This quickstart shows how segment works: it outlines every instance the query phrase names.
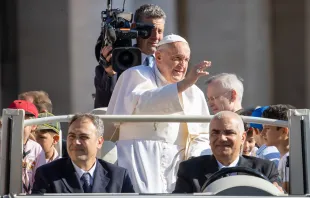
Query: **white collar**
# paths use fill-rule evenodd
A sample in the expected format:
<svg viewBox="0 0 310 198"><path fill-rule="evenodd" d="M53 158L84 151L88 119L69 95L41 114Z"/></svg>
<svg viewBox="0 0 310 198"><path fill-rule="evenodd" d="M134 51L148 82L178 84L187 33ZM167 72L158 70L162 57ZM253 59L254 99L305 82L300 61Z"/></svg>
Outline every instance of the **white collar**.
<svg viewBox="0 0 310 198"><path fill-rule="evenodd" d="M143 64L145 60L148 55L145 54L141 52L141 63Z"/></svg>
<svg viewBox="0 0 310 198"><path fill-rule="evenodd" d="M217 161L219 168L220 169L228 167L236 167L239 161L240 157L239 157L233 161L230 165L226 166L225 166L222 164L217 160Z"/></svg>
<svg viewBox="0 0 310 198"><path fill-rule="evenodd" d="M165 78L161 73L158 68L156 64L154 64L153 69L154 67L155 77L156 79L155 79L157 83L157 79L160 81L160 85L157 86L163 86L169 84L167 80Z"/></svg>
<svg viewBox="0 0 310 198"><path fill-rule="evenodd" d="M71 160L72 163L80 179L84 173L88 172L91 176L93 178L94 176L94 172L96 167L97 159L91 169L89 171L85 171L80 168Z"/></svg>

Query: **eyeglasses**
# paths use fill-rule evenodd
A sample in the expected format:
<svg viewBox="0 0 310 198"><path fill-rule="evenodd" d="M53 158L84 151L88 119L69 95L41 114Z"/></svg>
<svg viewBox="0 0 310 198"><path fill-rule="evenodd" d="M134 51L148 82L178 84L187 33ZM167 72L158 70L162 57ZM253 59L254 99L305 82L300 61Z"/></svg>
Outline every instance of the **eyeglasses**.
<svg viewBox="0 0 310 198"><path fill-rule="evenodd" d="M222 93L221 93L218 95L209 97L208 96L206 100L207 102L214 101L220 97L225 95L227 93L231 91L227 91Z"/></svg>

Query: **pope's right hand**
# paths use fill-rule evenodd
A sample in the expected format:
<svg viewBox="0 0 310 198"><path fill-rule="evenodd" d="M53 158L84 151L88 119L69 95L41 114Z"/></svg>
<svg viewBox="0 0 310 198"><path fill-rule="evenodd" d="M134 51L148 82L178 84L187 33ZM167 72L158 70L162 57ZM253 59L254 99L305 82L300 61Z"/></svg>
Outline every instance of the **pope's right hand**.
<svg viewBox="0 0 310 198"><path fill-rule="evenodd" d="M110 61L112 57L112 52L111 54L112 48L112 46L106 46L103 48L102 49L101 53L104 58L105 58L106 62L110 62ZM112 65L111 65L107 67L104 67L105 70L109 76L112 76L116 74L116 72L112 69Z"/></svg>
<svg viewBox="0 0 310 198"><path fill-rule="evenodd" d="M202 62L196 65L192 68L191 69L186 76L182 81L178 82L178 91L179 95L181 93L196 83L198 79L202 76L205 76L209 74L206 70L207 68L211 66L211 61L202 61Z"/></svg>
<svg viewBox="0 0 310 198"><path fill-rule="evenodd" d="M199 78L203 76L207 76L209 73L205 70L211 66L211 61L205 61L207 60L203 61L191 68L187 75L186 76L184 80L191 86L196 83Z"/></svg>

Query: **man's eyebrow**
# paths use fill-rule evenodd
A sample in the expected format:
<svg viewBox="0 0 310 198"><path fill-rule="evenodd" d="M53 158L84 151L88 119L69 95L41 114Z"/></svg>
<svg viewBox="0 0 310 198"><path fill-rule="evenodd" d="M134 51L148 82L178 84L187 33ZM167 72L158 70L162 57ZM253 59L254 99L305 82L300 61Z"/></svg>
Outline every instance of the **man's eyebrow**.
<svg viewBox="0 0 310 198"><path fill-rule="evenodd" d="M212 129L211 132L219 132L221 130L216 129Z"/></svg>
<svg viewBox="0 0 310 198"><path fill-rule="evenodd" d="M231 129L228 129L223 131L228 132L236 133L237 132Z"/></svg>
<svg viewBox="0 0 310 198"><path fill-rule="evenodd" d="M89 136L91 134L85 133L79 133L78 135L81 136ZM78 134L75 133L71 131L67 133L69 134L67 135L71 134L76 135Z"/></svg>
<svg viewBox="0 0 310 198"><path fill-rule="evenodd" d="M89 136L91 134L84 133L80 133L80 136Z"/></svg>
<svg viewBox="0 0 310 198"><path fill-rule="evenodd" d="M177 53L179 54L175 54L172 56L183 56L185 55L181 54Z"/></svg>
<svg viewBox="0 0 310 198"><path fill-rule="evenodd" d="M175 54L170 57L172 58L178 58L178 57L182 58L186 58L187 57L181 54Z"/></svg>

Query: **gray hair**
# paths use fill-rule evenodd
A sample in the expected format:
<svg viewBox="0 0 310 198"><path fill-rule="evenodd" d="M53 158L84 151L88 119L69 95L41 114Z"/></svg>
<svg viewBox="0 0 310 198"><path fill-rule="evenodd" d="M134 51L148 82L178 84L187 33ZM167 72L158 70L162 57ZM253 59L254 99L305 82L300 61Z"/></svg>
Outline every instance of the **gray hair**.
<svg viewBox="0 0 310 198"><path fill-rule="evenodd" d="M103 136L104 132L104 124L102 120L97 116L93 114L88 113L85 113L81 114L75 114L71 120L69 124L70 127L74 121L75 122L77 120L83 120L87 119L91 121L94 125L97 130L97 135L98 137Z"/></svg>
<svg viewBox="0 0 310 198"><path fill-rule="evenodd" d="M239 77L235 74L227 73L220 73L209 78L206 82L207 86L208 85L213 82L217 81L220 82L223 88L231 90L235 90L237 94L237 98L241 103L242 101L242 99L244 90L243 83L242 84L243 79Z"/></svg>
<svg viewBox="0 0 310 198"><path fill-rule="evenodd" d="M241 136L245 131L244 124L244 123L241 117L237 114L231 111L221 111L219 112L213 116L213 117L210 122L213 122L211 121L217 119L219 120L223 120L221 119L226 118L235 119L237 122L237 129Z"/></svg>
<svg viewBox="0 0 310 198"><path fill-rule="evenodd" d="M165 20L166 19L166 15L164 11L157 5L151 4L145 4L141 6L136 10L134 17L134 21L137 22L141 22L142 18L144 17L148 18L152 18L161 19L161 18Z"/></svg>

